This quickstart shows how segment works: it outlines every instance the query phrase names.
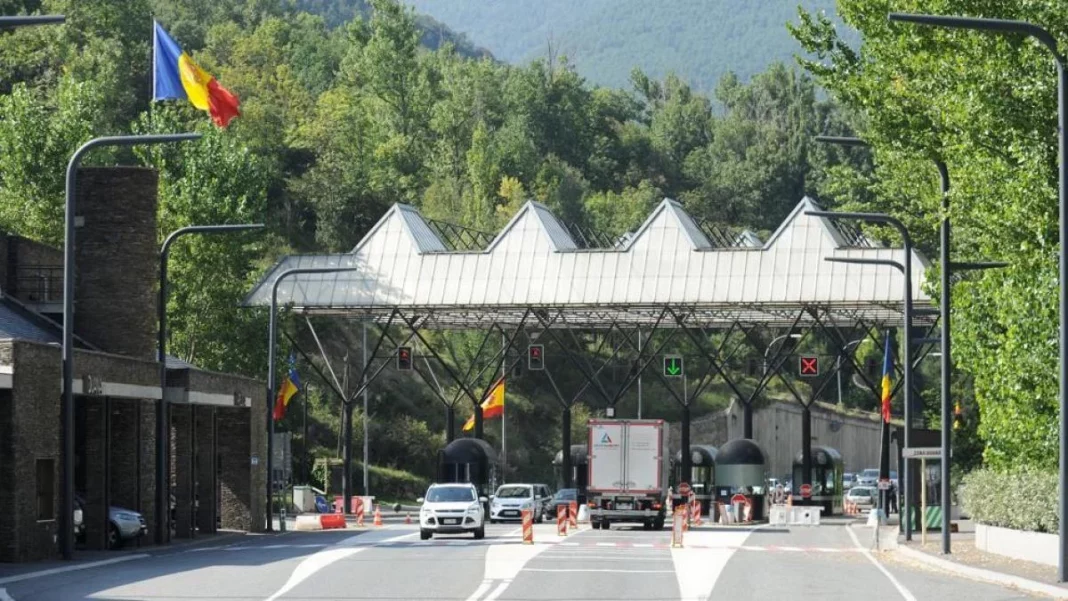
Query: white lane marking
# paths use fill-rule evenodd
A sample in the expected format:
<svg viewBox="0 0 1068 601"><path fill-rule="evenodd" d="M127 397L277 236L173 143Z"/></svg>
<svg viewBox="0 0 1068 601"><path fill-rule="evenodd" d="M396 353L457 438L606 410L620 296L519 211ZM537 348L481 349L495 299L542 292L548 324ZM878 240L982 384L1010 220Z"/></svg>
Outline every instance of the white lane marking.
<svg viewBox="0 0 1068 601"><path fill-rule="evenodd" d="M683 535L683 548L672 548L671 552L682 601L704 601L709 599L715 585L730 559L745 542L753 530L735 531L698 531L692 530Z"/></svg>
<svg viewBox="0 0 1068 601"><path fill-rule="evenodd" d="M860 543L852 528L847 525L846 530L856 547L863 555L867 557L876 568L883 573L900 594L905 601L917 601L915 596L898 581L873 555L868 549L863 547Z"/></svg>
<svg viewBox="0 0 1068 601"><path fill-rule="evenodd" d="M673 574L676 570L643 570L621 569L588 569L584 568L564 569L536 568L526 568L522 571L529 572L541 572L564 573L625 573L629 574L638 573L647 573L651 574L656 573Z"/></svg>
<svg viewBox="0 0 1068 601"><path fill-rule="evenodd" d="M616 543L601 542L597 542L595 546L602 547L616 547Z"/></svg>
<svg viewBox="0 0 1068 601"><path fill-rule="evenodd" d="M562 546L575 547L580 545L580 543L576 542L562 542L558 544Z"/></svg>
<svg viewBox="0 0 1068 601"><path fill-rule="evenodd" d="M13 597L8 594L5 588L0 588L0 601L15 601Z"/></svg>
<svg viewBox="0 0 1068 601"><path fill-rule="evenodd" d="M501 582L483 601L495 601L507 588L511 583L510 579Z"/></svg>
<svg viewBox="0 0 1068 601"><path fill-rule="evenodd" d="M0 585L22 581L67 572L92 568L119 563L150 557L150 555L145 553L137 554L97 561L81 563L72 565L36 571L9 577L0 578Z"/></svg>
<svg viewBox="0 0 1068 601"><path fill-rule="evenodd" d="M757 546L753 545L755 546L742 546L741 548L742 550L751 551L765 551L766 549L765 547L761 546Z"/></svg>
<svg viewBox="0 0 1068 601"><path fill-rule="evenodd" d="M799 552L804 551L804 549L797 547L781 546L783 547L776 547L776 550L780 551L793 552Z"/></svg>
<svg viewBox="0 0 1068 601"><path fill-rule="evenodd" d="M492 581L490 580L483 580L473 593L468 597L466 601L478 601L485 592L490 588Z"/></svg>
<svg viewBox="0 0 1068 601"><path fill-rule="evenodd" d="M653 544L643 543L636 543L632 545L635 548L653 548L654 546Z"/></svg>
<svg viewBox="0 0 1068 601"><path fill-rule="evenodd" d="M333 547L318 552L305 558L294 570L285 584L275 593L268 597L266 601L274 601L310 577L333 563L370 548L413 536L417 533L414 532L371 543L373 544L357 546L361 537L357 535L342 540Z"/></svg>

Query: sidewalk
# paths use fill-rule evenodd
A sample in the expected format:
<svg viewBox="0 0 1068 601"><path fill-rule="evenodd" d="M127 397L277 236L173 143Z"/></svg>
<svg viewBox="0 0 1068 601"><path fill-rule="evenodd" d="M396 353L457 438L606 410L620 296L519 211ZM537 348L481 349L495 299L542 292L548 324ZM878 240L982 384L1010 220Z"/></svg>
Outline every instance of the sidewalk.
<svg viewBox="0 0 1068 601"><path fill-rule="evenodd" d="M899 536L899 543L895 553L903 560L914 562L932 568L952 572L968 578L1001 584L1030 592L1057 598L1068 599L1068 584L1057 582L1057 567L1012 558L979 550L975 547L974 524L969 520L958 520L960 532L951 535L951 555L941 554L941 533L937 531L928 531L926 544L921 544L920 533L914 532L912 541L906 543L903 536Z"/></svg>
<svg viewBox="0 0 1068 601"><path fill-rule="evenodd" d="M250 535L241 531L221 531L214 534L198 534L195 539L175 539L170 543L165 545L141 544L140 548L134 543L130 543L123 547L115 550L75 550L74 558L69 561L59 559L20 563L0 563L0 586L10 583L52 574L84 569L136 560L155 555L166 554L199 546L218 544Z"/></svg>

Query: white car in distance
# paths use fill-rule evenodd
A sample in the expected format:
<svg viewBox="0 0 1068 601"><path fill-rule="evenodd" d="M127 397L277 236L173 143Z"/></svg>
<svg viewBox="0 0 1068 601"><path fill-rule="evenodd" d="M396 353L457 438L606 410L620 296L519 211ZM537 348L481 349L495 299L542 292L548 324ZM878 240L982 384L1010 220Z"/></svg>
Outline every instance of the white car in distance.
<svg viewBox="0 0 1068 601"><path fill-rule="evenodd" d="M475 539L483 539L485 535L483 504L488 500L484 497L479 497L475 485L468 483L432 484L424 497L416 501L421 504L420 517L420 539L425 540L429 539L436 533L461 533L472 532Z"/></svg>

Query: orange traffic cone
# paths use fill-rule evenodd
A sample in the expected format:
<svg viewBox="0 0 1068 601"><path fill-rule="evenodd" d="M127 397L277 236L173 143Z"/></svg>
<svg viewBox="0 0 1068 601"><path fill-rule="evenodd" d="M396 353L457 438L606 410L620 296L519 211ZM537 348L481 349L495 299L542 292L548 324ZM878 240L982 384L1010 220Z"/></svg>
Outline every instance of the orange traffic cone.
<svg viewBox="0 0 1068 601"><path fill-rule="evenodd" d="M382 519L380 511L380 505L376 505L374 513L374 526L378 527L382 527L383 525Z"/></svg>

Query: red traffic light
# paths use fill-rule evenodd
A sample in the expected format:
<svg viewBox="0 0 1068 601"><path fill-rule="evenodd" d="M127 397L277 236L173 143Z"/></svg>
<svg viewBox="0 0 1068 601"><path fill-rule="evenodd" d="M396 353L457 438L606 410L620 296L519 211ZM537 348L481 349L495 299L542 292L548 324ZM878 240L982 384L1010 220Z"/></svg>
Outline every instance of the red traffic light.
<svg viewBox="0 0 1068 601"><path fill-rule="evenodd" d="M528 348L528 369L533 370L544 370L544 350L543 345L538 345L530 345Z"/></svg>
<svg viewBox="0 0 1068 601"><path fill-rule="evenodd" d="M399 370L412 370L412 362L411 347L399 347L397 354L397 366Z"/></svg>

